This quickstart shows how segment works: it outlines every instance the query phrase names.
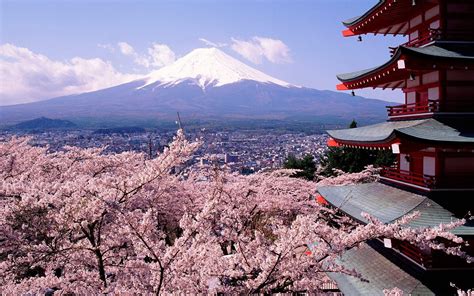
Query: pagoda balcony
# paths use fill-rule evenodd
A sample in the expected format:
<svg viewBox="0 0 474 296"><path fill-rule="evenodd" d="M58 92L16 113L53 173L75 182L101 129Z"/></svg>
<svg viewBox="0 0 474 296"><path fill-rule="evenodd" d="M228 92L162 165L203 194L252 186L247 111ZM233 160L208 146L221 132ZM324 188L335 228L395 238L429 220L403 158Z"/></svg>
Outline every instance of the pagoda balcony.
<svg viewBox="0 0 474 296"><path fill-rule="evenodd" d="M387 106L388 117L408 117L411 115L430 114L439 111L440 107L439 101L435 100L429 100L426 102L421 102L410 104L406 104L394 106Z"/></svg>
<svg viewBox="0 0 474 296"><path fill-rule="evenodd" d="M380 174L382 179L387 179L401 182L414 185L428 189L434 189L437 183L437 180L435 176L431 176L417 173L409 171L400 170L395 167L383 167Z"/></svg>
<svg viewBox="0 0 474 296"><path fill-rule="evenodd" d="M473 190L474 186L471 175L458 175L448 176L444 175L440 176L436 176L426 175L409 171L400 170L396 167L383 167L380 173L381 179L391 182L401 182L407 185L413 185L417 187L421 187L427 190L455 189L466 190Z"/></svg>

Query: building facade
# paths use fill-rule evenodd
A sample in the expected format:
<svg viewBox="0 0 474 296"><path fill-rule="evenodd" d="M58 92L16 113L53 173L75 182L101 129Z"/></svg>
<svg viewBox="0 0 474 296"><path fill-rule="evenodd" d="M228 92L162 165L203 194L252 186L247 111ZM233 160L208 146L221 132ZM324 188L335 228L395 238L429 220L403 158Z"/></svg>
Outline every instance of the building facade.
<svg viewBox="0 0 474 296"><path fill-rule="evenodd" d="M319 192L326 201L362 223L366 223L359 213L366 212L387 223L414 212L419 212L420 216L409 225L413 227L432 227L474 214L474 1L458 0L379 0L379 2L361 16L342 22L347 28L342 32L345 37L356 36L360 41L363 34L407 36L407 43L387 50L388 61L382 65L365 70L338 75L339 81L338 90L352 90L369 87L391 90L401 89L405 96L405 104L387 107L388 122L359 128L329 131L330 145L375 150L390 150L397 156L393 166L383 168L379 183L317 188ZM386 240L371 242L359 251L378 260L380 267L367 267L361 259L354 267L366 274L369 284L340 275L332 275L344 293L352 295L366 295L379 289L387 289L399 286L406 294L419 295L448 295L456 292L449 285L453 283L460 287L473 288L474 264L469 264L458 258L432 250L423 250L405 242ZM474 226L472 220L452 231L468 241L471 246L464 249L474 256ZM355 249L354 254L345 256L345 264L352 266L355 259L360 257Z"/></svg>

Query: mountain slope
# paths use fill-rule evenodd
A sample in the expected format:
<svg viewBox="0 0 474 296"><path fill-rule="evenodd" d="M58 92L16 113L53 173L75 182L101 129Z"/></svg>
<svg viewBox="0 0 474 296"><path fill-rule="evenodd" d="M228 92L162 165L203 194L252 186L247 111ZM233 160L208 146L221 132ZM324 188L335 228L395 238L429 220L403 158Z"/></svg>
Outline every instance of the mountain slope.
<svg viewBox="0 0 474 296"><path fill-rule="evenodd" d="M236 60L217 49L196 49L171 65L161 69L142 79L105 89L83 94L61 97L34 103L0 107L0 117L3 123L13 123L42 116L74 120L83 122L87 120L98 122L122 121L127 120L129 124L137 122L175 119L177 110L189 119L230 118L269 119L285 119L310 118L343 122L348 122L354 118L360 121L371 122L379 122L384 120L386 115L384 107L388 102L367 99L330 91L323 91L295 86L267 75Z"/></svg>

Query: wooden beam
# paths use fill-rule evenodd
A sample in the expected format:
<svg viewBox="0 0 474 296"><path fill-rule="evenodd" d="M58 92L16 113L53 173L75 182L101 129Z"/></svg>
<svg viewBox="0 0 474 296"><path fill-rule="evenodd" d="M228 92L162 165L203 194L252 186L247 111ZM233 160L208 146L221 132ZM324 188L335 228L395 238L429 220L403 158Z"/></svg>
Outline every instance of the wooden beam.
<svg viewBox="0 0 474 296"><path fill-rule="evenodd" d="M396 85L392 87L392 90L394 90L399 87L404 83L406 82L403 80L399 82L400 83L394 84Z"/></svg>
<svg viewBox="0 0 474 296"><path fill-rule="evenodd" d="M399 33L402 29L404 27L405 23L401 23L399 27L394 33L394 35L398 35Z"/></svg>
<svg viewBox="0 0 474 296"><path fill-rule="evenodd" d="M392 83L388 83L386 84L381 88L384 90L388 87L390 87L388 86Z"/></svg>
<svg viewBox="0 0 474 296"><path fill-rule="evenodd" d="M388 33L389 35L390 30L394 27L392 26L388 27L388 28L384 34L385 37Z"/></svg>
<svg viewBox="0 0 474 296"><path fill-rule="evenodd" d="M409 27L409 22L407 22L403 28L403 34L404 36L408 36L408 30L410 26Z"/></svg>

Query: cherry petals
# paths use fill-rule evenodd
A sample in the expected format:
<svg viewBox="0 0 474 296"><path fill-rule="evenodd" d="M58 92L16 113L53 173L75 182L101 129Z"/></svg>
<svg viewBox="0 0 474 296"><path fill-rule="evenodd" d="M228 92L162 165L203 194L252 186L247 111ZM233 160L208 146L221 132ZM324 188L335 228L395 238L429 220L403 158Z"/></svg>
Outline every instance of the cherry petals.
<svg viewBox="0 0 474 296"><path fill-rule="evenodd" d="M48 149L29 146L27 138L15 138L0 144L0 269L3 276L0 282L6 294L41 294L54 292L78 294L108 294L261 293L299 291L319 291L321 286L329 281L324 272L339 272L363 278L356 270L349 270L338 264L338 258L347 250L375 238L393 238L407 241L420 247L436 249L471 260L459 247L466 242L449 231L466 222L461 220L437 227L413 229L405 226L418 215L412 214L387 225L363 213L369 223L363 226L316 201L316 183L290 177L292 170L271 171L245 176L230 173L219 168L197 169L188 167L187 162L199 146L200 142L188 142L181 130L177 135L167 149L152 160L139 153L104 154L102 149L84 149L68 147L62 152L49 153ZM353 175L342 174L334 179L324 179L321 184L343 184L372 181L378 177L372 167L363 172ZM438 243L438 237L451 244ZM177 174L184 169L186 174Z"/></svg>

